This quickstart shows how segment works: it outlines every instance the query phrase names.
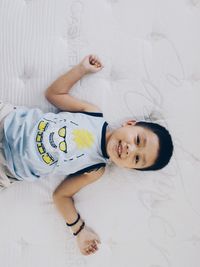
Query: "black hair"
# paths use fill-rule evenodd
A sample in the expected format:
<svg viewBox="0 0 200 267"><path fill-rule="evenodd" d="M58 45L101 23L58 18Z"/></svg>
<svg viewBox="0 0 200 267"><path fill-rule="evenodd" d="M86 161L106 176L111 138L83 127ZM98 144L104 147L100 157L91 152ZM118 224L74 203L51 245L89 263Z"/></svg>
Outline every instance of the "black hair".
<svg viewBox="0 0 200 267"><path fill-rule="evenodd" d="M156 123L141 121L135 123L135 125L138 126L145 128L151 131L157 135L159 142L159 148L157 157L154 163L150 166L145 168L139 169L135 168L138 170L144 171L157 170L161 169L167 165L172 155L173 151L173 144L172 139L170 134L166 128Z"/></svg>

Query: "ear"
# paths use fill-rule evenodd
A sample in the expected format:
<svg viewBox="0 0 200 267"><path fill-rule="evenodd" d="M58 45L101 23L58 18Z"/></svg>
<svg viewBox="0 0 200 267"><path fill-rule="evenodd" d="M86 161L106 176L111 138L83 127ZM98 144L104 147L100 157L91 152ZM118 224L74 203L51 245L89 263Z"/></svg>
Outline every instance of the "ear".
<svg viewBox="0 0 200 267"><path fill-rule="evenodd" d="M125 126L131 125L135 125L136 123L136 121L134 120L130 120L122 124L123 128Z"/></svg>

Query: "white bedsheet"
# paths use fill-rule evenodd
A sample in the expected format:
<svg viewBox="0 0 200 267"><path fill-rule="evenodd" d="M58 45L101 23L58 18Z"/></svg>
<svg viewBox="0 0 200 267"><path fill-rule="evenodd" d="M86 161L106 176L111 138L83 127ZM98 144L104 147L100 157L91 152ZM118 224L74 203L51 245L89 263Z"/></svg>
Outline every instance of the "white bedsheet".
<svg viewBox="0 0 200 267"><path fill-rule="evenodd" d="M175 151L172 161L164 170L150 173L122 170L112 166L108 167L104 176L97 182L81 190L75 198L77 208L88 225L98 233L102 241L101 248L95 256L85 257L79 253L74 239L66 228L63 220L54 207L51 196L57 184L61 181L62 177L49 177L34 183L21 182L0 193L0 266L5 267L56 267L91 267L133 267L200 267L200 162L199 119L200 109L199 105L200 93L200 34L199 30L200 20L200 0L139 0L0 0L0 99L11 102L16 105L27 105L31 107L41 107L44 111L56 109L45 101L43 92L51 82L78 62L84 56L89 53L97 53L104 63L105 67L101 72L86 77L74 87L72 94L96 104L101 107L108 122L113 126L118 126L126 118L153 119L168 127L174 139Z"/></svg>

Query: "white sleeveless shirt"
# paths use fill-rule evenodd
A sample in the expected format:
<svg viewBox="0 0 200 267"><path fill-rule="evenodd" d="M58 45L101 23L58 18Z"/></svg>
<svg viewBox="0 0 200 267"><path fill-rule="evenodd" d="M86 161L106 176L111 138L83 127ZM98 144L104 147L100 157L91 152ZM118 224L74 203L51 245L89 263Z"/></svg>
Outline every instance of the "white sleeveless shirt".
<svg viewBox="0 0 200 267"><path fill-rule="evenodd" d="M78 112L61 112L57 114L51 113L43 114L41 110L37 109L19 108L9 114L4 123L4 150L8 168L15 177L21 180L33 180L45 175L62 175L79 174L105 166L108 161L108 156L106 152L106 128L108 124L104 119L102 113Z"/></svg>

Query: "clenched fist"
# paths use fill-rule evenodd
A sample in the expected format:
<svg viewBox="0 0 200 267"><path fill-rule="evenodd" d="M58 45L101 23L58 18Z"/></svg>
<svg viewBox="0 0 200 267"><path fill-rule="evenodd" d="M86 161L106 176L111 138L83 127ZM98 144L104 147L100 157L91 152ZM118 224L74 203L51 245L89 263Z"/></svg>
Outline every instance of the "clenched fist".
<svg viewBox="0 0 200 267"><path fill-rule="evenodd" d="M84 70L86 74L89 73L95 73L99 71L103 68L103 66L99 58L97 57L99 56L93 55L89 55L85 57L80 63L80 65Z"/></svg>

